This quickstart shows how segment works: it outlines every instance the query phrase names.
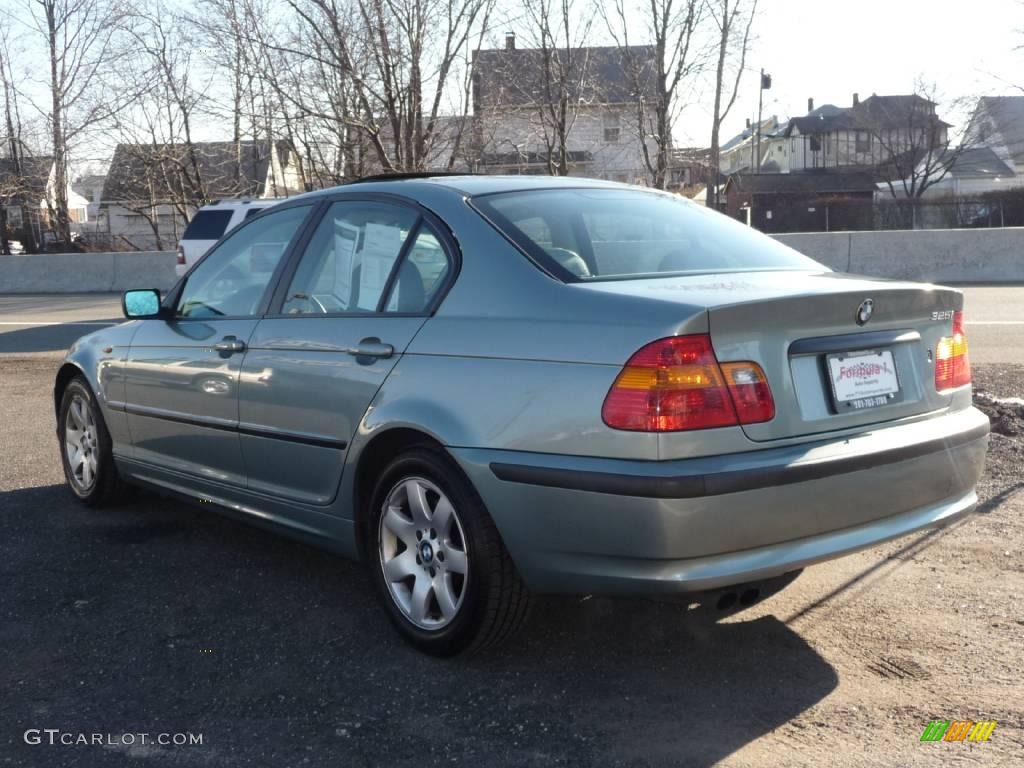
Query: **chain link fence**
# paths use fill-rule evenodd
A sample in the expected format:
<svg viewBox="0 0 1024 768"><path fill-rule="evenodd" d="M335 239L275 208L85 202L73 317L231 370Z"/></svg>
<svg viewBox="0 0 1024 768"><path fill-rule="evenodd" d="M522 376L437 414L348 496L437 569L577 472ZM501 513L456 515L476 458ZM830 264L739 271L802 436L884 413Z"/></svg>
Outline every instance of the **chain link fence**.
<svg viewBox="0 0 1024 768"><path fill-rule="evenodd" d="M893 199L870 199L834 196L817 198L809 197L788 200L780 195L772 200L770 216L755 205L749 223L766 233L849 231L874 231L1016 227L1024 226L1024 189L1007 192L957 198ZM737 218L746 222L748 214L744 210Z"/></svg>

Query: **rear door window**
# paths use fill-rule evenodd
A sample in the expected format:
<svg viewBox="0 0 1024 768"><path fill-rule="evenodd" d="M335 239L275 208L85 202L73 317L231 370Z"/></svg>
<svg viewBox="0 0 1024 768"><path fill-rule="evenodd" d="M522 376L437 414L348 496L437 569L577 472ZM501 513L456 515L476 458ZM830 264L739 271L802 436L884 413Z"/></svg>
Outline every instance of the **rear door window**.
<svg viewBox="0 0 1024 768"><path fill-rule="evenodd" d="M182 240L217 240L223 235L227 228L232 216L231 210L201 210L197 212L187 226L182 236Z"/></svg>
<svg viewBox="0 0 1024 768"><path fill-rule="evenodd" d="M262 207L257 207L255 208L250 208L246 211L244 219L247 220L263 211L265 209Z"/></svg>
<svg viewBox="0 0 1024 768"><path fill-rule="evenodd" d="M288 289L282 310L282 314L362 314L384 312L416 313L425 312L448 275L449 265L447 256L439 241L415 211L406 207L376 202L338 201L326 212L307 246Z"/></svg>

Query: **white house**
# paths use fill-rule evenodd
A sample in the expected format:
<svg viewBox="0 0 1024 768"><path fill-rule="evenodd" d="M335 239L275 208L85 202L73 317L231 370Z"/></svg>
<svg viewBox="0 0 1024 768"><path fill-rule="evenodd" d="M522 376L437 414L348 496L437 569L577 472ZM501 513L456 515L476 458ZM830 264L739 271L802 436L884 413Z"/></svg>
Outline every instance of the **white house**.
<svg viewBox="0 0 1024 768"><path fill-rule="evenodd" d="M152 145L118 144L104 183L100 212L100 231L106 233L112 247L125 247L146 250L173 249L192 215L198 207L212 200L235 197L268 198L286 197L302 191L293 153L284 142L242 141L240 147L240 161L234 142L203 142L193 144L191 153L186 145Z"/></svg>
<svg viewBox="0 0 1024 768"><path fill-rule="evenodd" d="M988 192L1024 186L1024 96L980 97L970 120L966 143L975 151L964 159L970 162L959 163L953 168L960 180L958 189L963 194Z"/></svg>
<svg viewBox="0 0 1024 768"><path fill-rule="evenodd" d="M743 171L748 172L756 163L758 136L757 125L749 122L744 130L721 145L719 159L719 169L722 174L729 175ZM774 115L763 120L760 125L760 137L762 164L766 163L772 156L775 150L775 141L778 134L786 129L788 121L781 121Z"/></svg>
<svg viewBox="0 0 1024 768"><path fill-rule="evenodd" d="M17 162L10 157L0 158L0 205L3 209L3 222L7 239L19 242L24 248L33 249L44 244L51 235L51 214L56 205L55 183L56 168L52 157L23 157ZM88 201L72 189L69 183L66 190L72 232L77 234L88 219Z"/></svg>
<svg viewBox="0 0 1024 768"><path fill-rule="evenodd" d="M509 34L504 48L475 51L473 63L473 98L475 141L474 163L477 171L500 173L546 173L554 122L546 112L551 108L545 74L559 78L558 93L565 91L569 97L566 157L571 175L641 183L647 174L641 141L646 141L652 157L656 151L655 142L642 135L637 118L638 108L645 113L645 126L654 125L654 100L653 49L646 46L577 48L569 55L563 50L517 49L514 35Z"/></svg>
<svg viewBox="0 0 1024 768"><path fill-rule="evenodd" d="M852 106L843 108L828 104L815 108L812 100L808 100L808 113L781 123L772 117L762 123L759 173L785 173L811 171L877 169L909 152L920 152L929 147L945 147L949 125L937 117L934 103L918 95L872 96L862 101L854 93ZM728 174L753 168L756 164L756 130L749 128L723 145L722 172Z"/></svg>

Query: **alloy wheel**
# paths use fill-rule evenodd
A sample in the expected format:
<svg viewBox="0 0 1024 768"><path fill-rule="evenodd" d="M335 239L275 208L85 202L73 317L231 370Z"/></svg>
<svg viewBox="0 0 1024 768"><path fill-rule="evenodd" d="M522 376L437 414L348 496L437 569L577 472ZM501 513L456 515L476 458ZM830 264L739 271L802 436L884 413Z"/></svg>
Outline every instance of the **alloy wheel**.
<svg viewBox="0 0 1024 768"><path fill-rule="evenodd" d="M421 629L438 630L450 624L458 614L467 590L469 567L465 536L456 510L446 495L433 483L421 477L407 477L398 481L388 494L383 505L378 534L379 561L390 596L407 619Z"/></svg>
<svg viewBox="0 0 1024 768"><path fill-rule="evenodd" d="M64 428L65 443L64 447L67 461L69 479L79 492L86 493L95 485L99 468L99 445L97 425L90 405L83 396L75 394L66 412Z"/></svg>

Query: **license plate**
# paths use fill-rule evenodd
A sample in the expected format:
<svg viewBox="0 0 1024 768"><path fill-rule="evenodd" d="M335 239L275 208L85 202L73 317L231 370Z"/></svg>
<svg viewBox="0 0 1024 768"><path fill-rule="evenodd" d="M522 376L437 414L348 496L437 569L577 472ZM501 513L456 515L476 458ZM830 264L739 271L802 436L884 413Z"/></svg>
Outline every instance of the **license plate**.
<svg viewBox="0 0 1024 768"><path fill-rule="evenodd" d="M827 366L836 407L843 410L857 410L884 405L896 399L900 389L896 368L891 350L873 350L848 353L831 354L827 356Z"/></svg>

